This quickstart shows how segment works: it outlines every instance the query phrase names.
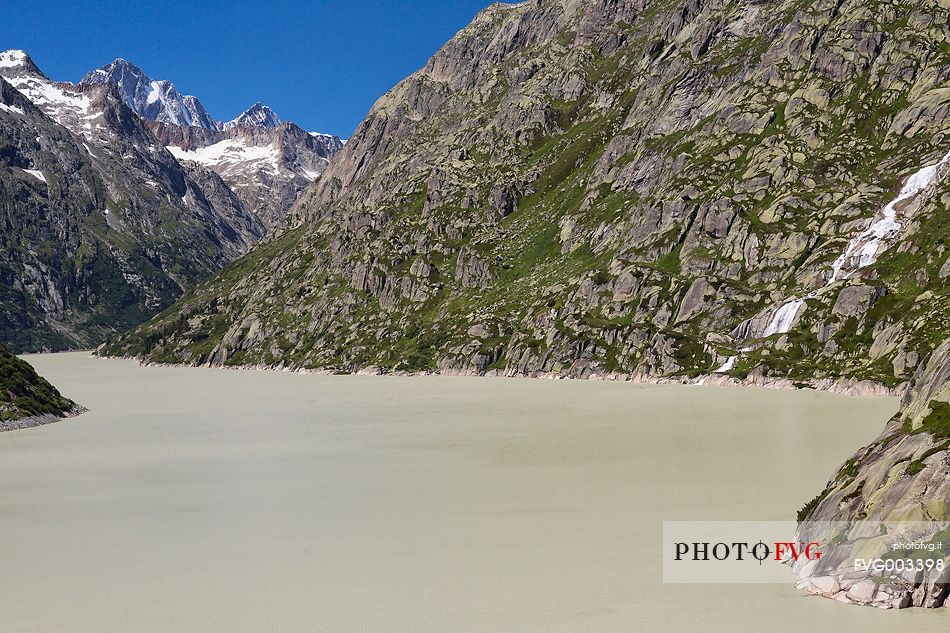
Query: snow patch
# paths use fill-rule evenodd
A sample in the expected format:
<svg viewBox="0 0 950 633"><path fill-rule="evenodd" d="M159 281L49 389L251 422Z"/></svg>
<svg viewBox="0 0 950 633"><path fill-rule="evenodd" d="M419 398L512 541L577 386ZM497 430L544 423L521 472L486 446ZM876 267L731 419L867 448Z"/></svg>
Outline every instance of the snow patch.
<svg viewBox="0 0 950 633"><path fill-rule="evenodd" d="M14 77L7 79L11 84L45 113L61 125L74 132L86 136L91 136L92 128L92 120L100 114L92 111L92 102L90 98L81 92L70 90L67 86L58 85L44 78L31 75L22 77Z"/></svg>
<svg viewBox="0 0 950 633"><path fill-rule="evenodd" d="M0 110L18 114L23 115L26 113L18 107L4 104L0 103Z"/></svg>
<svg viewBox="0 0 950 633"><path fill-rule="evenodd" d="M32 169L23 169L23 171L46 184L48 184L44 174L41 171Z"/></svg>
<svg viewBox="0 0 950 633"><path fill-rule="evenodd" d="M37 105L44 105L52 107L66 108L85 113L88 112L91 102L88 97L80 93L69 92L51 83L33 78L27 78L17 86L23 92Z"/></svg>
<svg viewBox="0 0 950 633"><path fill-rule="evenodd" d="M0 68L17 67L23 64L28 57L25 51L16 49L7 50L0 53Z"/></svg>
<svg viewBox="0 0 950 633"><path fill-rule="evenodd" d="M239 139L227 139L218 143L191 151L185 150L175 146L166 147L177 159L191 161L210 166L221 167L229 167L254 163L274 172L278 171L279 163L279 154L277 149L271 145L259 146L249 145Z"/></svg>
<svg viewBox="0 0 950 633"><path fill-rule="evenodd" d="M310 170L303 168L299 168L298 173L311 182L317 179L321 173L321 172Z"/></svg>
<svg viewBox="0 0 950 633"><path fill-rule="evenodd" d="M337 137L331 134L322 133L316 132L308 132L309 136L322 140L332 145L334 141ZM346 146L348 139L339 139L340 146Z"/></svg>
<svg viewBox="0 0 950 633"><path fill-rule="evenodd" d="M158 82L152 81L150 84L151 89L147 97L146 102L149 104L157 102L161 99L161 90Z"/></svg>

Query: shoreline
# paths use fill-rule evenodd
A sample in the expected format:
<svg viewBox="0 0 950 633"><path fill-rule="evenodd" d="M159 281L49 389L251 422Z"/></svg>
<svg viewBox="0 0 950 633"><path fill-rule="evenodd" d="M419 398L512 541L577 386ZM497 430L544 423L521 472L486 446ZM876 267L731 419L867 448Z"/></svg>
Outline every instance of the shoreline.
<svg viewBox="0 0 950 633"><path fill-rule="evenodd" d="M51 414L45 414L37 416L31 416L14 420L0 421L0 433L38 427L74 418L90 410L80 405L78 405L61 415Z"/></svg>
<svg viewBox="0 0 950 633"><path fill-rule="evenodd" d="M724 374L706 374L695 377L664 377L641 373L592 373L586 376L575 376L552 372L540 372L532 374L508 373L501 370L492 370L482 373L467 370L441 369L421 371L388 370L374 366L367 366L356 371L343 371L331 369L262 365L243 365L231 366L204 364L182 364L147 362L136 357L124 356L104 356L92 353L91 358L134 361L144 367L194 368L215 369L230 371L264 371L319 375L414 377L425 376L511 378L519 378L535 380L561 380L627 382L633 384L735 387L752 387L781 390L798 390L807 389L857 397L883 396L888 397L903 397L908 384L904 383L892 388L874 381L843 378L835 379L829 378L798 381L780 377L751 376L741 380Z"/></svg>

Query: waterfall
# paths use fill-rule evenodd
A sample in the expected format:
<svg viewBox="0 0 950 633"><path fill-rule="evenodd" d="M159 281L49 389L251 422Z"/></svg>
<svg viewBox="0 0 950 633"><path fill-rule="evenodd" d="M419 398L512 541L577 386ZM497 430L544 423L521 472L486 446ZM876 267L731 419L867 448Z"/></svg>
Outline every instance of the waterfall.
<svg viewBox="0 0 950 633"><path fill-rule="evenodd" d="M816 297L837 282L849 278L859 269L876 263L880 254L889 246L888 242L897 236L903 225L898 219L898 205L914 198L930 186L937 178L943 166L950 164L950 151L938 163L924 167L909 177L897 198L888 203L874 219L869 227L850 240L843 253L833 262L830 277L822 287L810 293L804 298L794 298L785 302L776 309L770 322L761 336L766 338L775 334L783 334L788 332L805 303L805 299ZM738 356L732 356L720 367L712 373L726 373L735 367ZM743 348L740 352L746 352L750 348Z"/></svg>
<svg viewBox="0 0 950 633"><path fill-rule="evenodd" d="M737 356L730 356L720 367L716 369L713 373L725 373L732 370L734 367L738 358Z"/></svg>
<svg viewBox="0 0 950 633"><path fill-rule="evenodd" d="M775 313L771 321L761 337L766 338L775 334L783 334L789 331L793 323L801 308L805 303L804 299L794 299L781 306Z"/></svg>
<svg viewBox="0 0 950 633"><path fill-rule="evenodd" d="M933 183L942 167L950 162L950 153L949 151L939 163L923 168L911 176L902 189L898 197L886 205L876 220L864 231L850 241L845 250L832 265L832 275L824 287L828 287L837 281L846 279L859 269L876 262L880 253L886 248L885 242L896 235L904 226L897 220L898 205L915 197ZM846 267L851 268L846 274L842 274Z"/></svg>

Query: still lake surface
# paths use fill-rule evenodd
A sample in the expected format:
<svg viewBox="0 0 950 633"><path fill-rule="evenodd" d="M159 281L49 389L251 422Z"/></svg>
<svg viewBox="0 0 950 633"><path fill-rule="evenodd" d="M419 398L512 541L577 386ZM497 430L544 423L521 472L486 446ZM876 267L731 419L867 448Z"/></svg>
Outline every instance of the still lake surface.
<svg viewBox="0 0 950 633"><path fill-rule="evenodd" d="M853 398L817 392L489 378L326 376L181 368L152 368L75 353L27 357L41 373L91 412L69 421L0 435L0 631L62 633L330 631L384 632L835 631L939 631L950 623L944 611L880 611L804 596L789 585L663 585L660 547L663 520L790 520L853 450L874 438L898 406L894 398Z"/></svg>

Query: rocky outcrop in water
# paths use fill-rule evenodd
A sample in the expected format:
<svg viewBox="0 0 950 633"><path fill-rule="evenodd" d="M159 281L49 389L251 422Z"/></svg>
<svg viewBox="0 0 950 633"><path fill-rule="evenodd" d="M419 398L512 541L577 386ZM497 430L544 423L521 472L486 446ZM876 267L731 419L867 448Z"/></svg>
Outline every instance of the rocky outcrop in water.
<svg viewBox="0 0 950 633"><path fill-rule="evenodd" d="M0 344L0 432L36 426L53 422L68 416L81 413L84 409L62 395L44 379L37 374L29 364L13 355Z"/></svg>

